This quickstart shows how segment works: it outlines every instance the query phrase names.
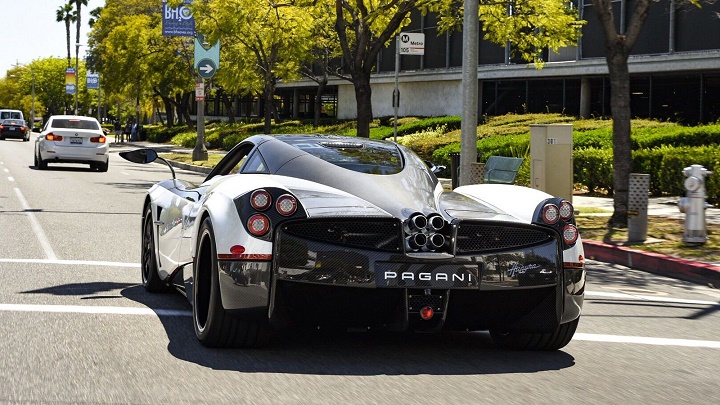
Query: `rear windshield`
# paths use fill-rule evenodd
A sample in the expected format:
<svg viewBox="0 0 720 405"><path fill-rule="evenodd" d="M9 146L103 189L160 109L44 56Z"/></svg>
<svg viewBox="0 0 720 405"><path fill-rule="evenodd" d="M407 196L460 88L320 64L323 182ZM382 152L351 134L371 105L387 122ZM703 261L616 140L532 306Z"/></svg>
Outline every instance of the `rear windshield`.
<svg viewBox="0 0 720 405"><path fill-rule="evenodd" d="M53 119L51 126L53 128L60 128L79 129L98 130L99 126L97 122L90 120L66 119Z"/></svg>
<svg viewBox="0 0 720 405"><path fill-rule="evenodd" d="M321 159L328 162L347 169L362 173L386 175L398 173L402 170L402 160L398 149L394 145L371 141L359 142L351 140L318 140L296 139L286 139L285 142Z"/></svg>
<svg viewBox="0 0 720 405"><path fill-rule="evenodd" d="M21 126L25 125L23 120L5 120L1 123L4 125L14 125Z"/></svg>
<svg viewBox="0 0 720 405"><path fill-rule="evenodd" d="M0 119L22 119L22 113L18 111L4 111L0 112Z"/></svg>

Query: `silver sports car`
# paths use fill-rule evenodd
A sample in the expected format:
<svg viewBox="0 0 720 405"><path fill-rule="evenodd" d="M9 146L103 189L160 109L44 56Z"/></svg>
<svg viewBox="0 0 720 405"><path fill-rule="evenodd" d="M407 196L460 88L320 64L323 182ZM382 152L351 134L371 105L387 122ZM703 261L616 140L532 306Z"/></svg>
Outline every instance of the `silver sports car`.
<svg viewBox="0 0 720 405"><path fill-rule="evenodd" d="M584 254L571 203L534 189L511 185L491 184L468 185L446 192L426 164L409 149L391 142L336 136L312 135L256 136L246 139L231 150L200 185L172 178L150 187L144 202L142 214L142 283L148 291L180 290L192 303L195 334L204 345L215 347L252 347L265 344L273 331L311 326L426 332L488 330L498 346L516 349L557 350L571 341L580 317L585 285ZM147 164L161 158L150 148L120 153L128 161Z"/></svg>

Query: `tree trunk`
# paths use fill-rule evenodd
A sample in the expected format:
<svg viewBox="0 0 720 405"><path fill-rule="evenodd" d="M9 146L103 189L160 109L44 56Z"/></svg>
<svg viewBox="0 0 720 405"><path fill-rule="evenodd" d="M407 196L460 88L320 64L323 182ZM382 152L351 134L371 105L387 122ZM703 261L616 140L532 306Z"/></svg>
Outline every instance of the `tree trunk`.
<svg viewBox="0 0 720 405"><path fill-rule="evenodd" d="M183 107L183 111L186 121L189 130L195 130L192 119L190 115L190 108L191 96L194 92L184 92L182 100Z"/></svg>
<svg viewBox="0 0 720 405"><path fill-rule="evenodd" d="M326 77L325 79L318 82L318 86L314 102L314 118L313 125L316 129L320 124L320 120L322 105L322 97L328 81Z"/></svg>
<svg viewBox="0 0 720 405"><path fill-rule="evenodd" d="M370 75L358 70L353 76L357 107L357 137L369 138L370 134L370 125L373 118L372 111L371 96Z"/></svg>
<svg viewBox="0 0 720 405"><path fill-rule="evenodd" d="M613 180L614 204L614 211L609 221L610 226L625 228L627 225L629 178L632 168L631 143L630 79L627 61L628 51L620 37L616 42L607 47L607 63L609 71L611 90L611 97L610 102L613 121L613 143L614 147L613 160L614 173Z"/></svg>
<svg viewBox="0 0 720 405"><path fill-rule="evenodd" d="M264 134L271 134L272 130L272 116L274 108L274 87L272 83L268 80L266 80L265 85L263 96L264 100Z"/></svg>
<svg viewBox="0 0 720 405"><path fill-rule="evenodd" d="M166 115L166 127L173 127L175 123L174 106L173 100L166 96L160 95L160 96L163 101L165 107Z"/></svg>
<svg viewBox="0 0 720 405"><path fill-rule="evenodd" d="M232 101L225 91L221 91L220 94L221 100L225 106L226 114L228 118L228 123L232 123L231 124L236 122L235 117Z"/></svg>

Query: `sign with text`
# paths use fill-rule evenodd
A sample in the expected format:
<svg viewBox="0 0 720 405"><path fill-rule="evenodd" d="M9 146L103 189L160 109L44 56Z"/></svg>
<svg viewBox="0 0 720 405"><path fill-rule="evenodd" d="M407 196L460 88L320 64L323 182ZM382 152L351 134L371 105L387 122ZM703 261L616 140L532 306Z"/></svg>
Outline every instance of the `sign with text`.
<svg viewBox="0 0 720 405"><path fill-rule="evenodd" d="M405 33L401 32L399 35L399 54L404 55L424 55L425 34L419 33Z"/></svg>
<svg viewBox="0 0 720 405"><path fill-rule="evenodd" d="M184 5L174 8L168 6L167 1L163 1L162 6L162 36L195 36L195 21L190 8ZM190 4L192 0L185 0L184 4Z"/></svg>
<svg viewBox="0 0 720 405"><path fill-rule="evenodd" d="M205 88L204 83L200 82L196 83L195 96L196 101L204 101L205 93Z"/></svg>
<svg viewBox="0 0 720 405"><path fill-rule="evenodd" d="M65 77L65 84L66 94L75 94L76 92L75 76L76 74L75 70L76 69L68 67L70 68L66 68Z"/></svg>
<svg viewBox="0 0 720 405"><path fill-rule="evenodd" d="M86 79L86 88L89 89L99 89L99 74L94 72L87 72Z"/></svg>

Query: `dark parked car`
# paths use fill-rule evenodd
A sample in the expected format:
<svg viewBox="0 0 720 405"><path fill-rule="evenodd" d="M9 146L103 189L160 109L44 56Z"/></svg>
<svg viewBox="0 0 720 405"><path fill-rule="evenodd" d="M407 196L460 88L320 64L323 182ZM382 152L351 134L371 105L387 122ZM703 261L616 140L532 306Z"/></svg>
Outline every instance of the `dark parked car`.
<svg viewBox="0 0 720 405"><path fill-rule="evenodd" d="M30 135L28 129L24 120L18 119L4 119L0 124L0 140L5 140L6 138L10 138L21 139L25 142L29 140Z"/></svg>

